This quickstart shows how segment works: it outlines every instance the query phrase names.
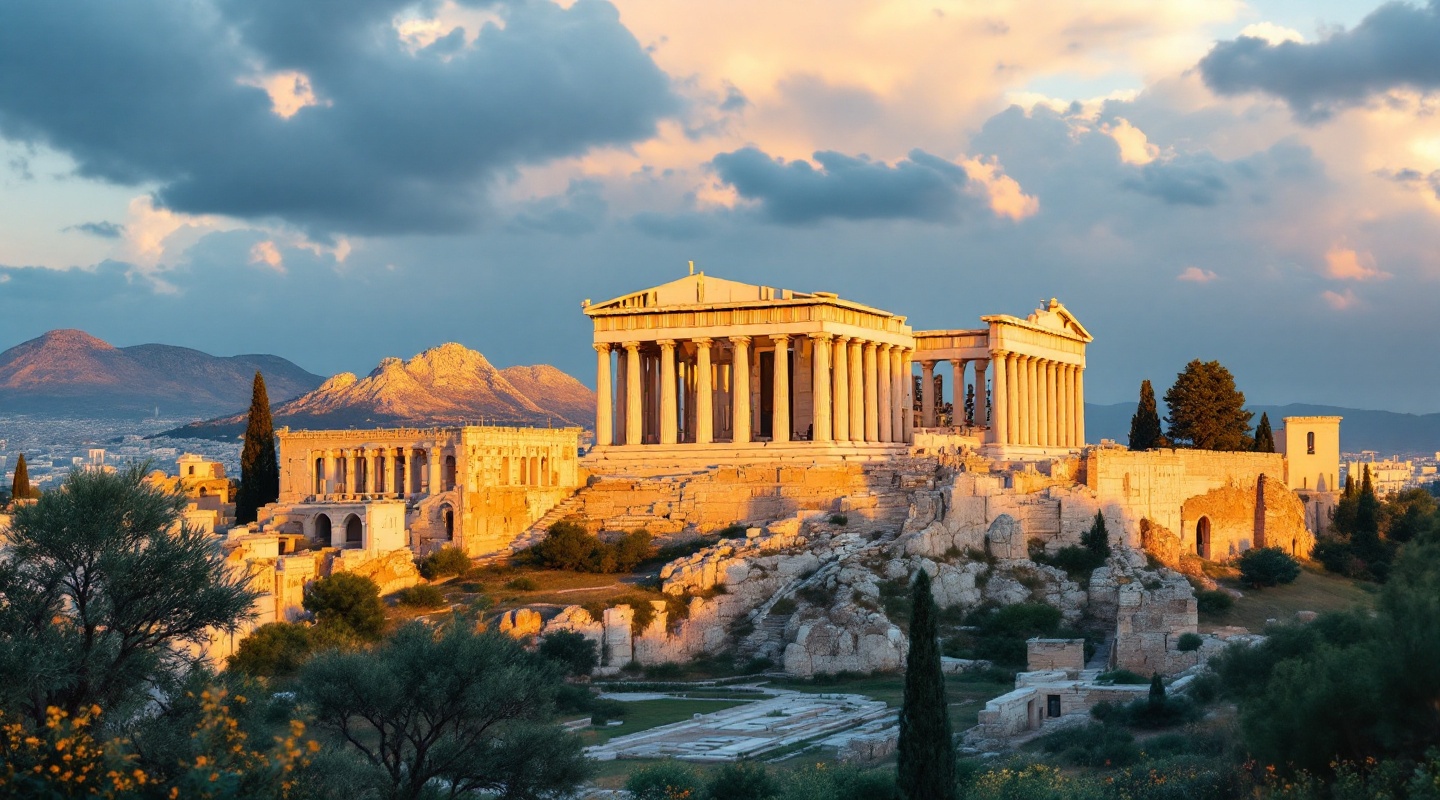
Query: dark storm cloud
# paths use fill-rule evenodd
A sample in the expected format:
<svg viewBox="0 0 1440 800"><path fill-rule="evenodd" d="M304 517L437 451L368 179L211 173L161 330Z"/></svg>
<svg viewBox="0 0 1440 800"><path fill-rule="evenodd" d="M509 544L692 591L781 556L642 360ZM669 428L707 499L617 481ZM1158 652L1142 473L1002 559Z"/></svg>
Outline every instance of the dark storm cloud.
<svg viewBox="0 0 1440 800"><path fill-rule="evenodd" d="M504 25L486 25L469 48L458 29L413 54L392 28L392 19L414 4L408 0L297 2L271 0L171 3L152 0L118 3L96 1L76 4L8 3L0 30L0 134L12 140L52 146L73 156L82 175L122 184L157 182L159 202L182 212L283 219L318 232L380 233L458 230L473 226L483 212L487 179L519 166L646 138L679 105L668 79L620 22L616 8L600 0L580 0L568 9L537 0L490 5ZM287 120L274 114L266 91L241 82L290 69L307 76L319 104L303 108Z"/></svg>
<svg viewBox="0 0 1440 800"><path fill-rule="evenodd" d="M1206 155L1181 158L1165 162L1155 161L1141 167L1138 176L1125 181L1124 186L1171 204L1202 206L1213 206L1221 200L1229 188L1223 174L1226 166L1214 157Z"/></svg>
<svg viewBox="0 0 1440 800"><path fill-rule="evenodd" d="M755 147L749 147L716 156L711 163L720 178L746 199L758 201L763 218L782 224L808 224L831 218L854 220L885 219L952 220L970 200L962 191L967 177L962 167L919 150L912 150L908 157L892 166L827 150L813 154L821 169L803 161L786 162L769 156Z"/></svg>
<svg viewBox="0 0 1440 800"><path fill-rule="evenodd" d="M1393 1L1379 7L1352 30L1339 32L1315 43L1284 42L1276 45L1251 36L1218 43L1200 62L1201 75L1212 90L1229 95L1260 91L1283 99L1299 117L1313 121L1324 119L1337 108L1361 103L1373 95L1398 88L1429 90L1440 88L1440 0L1433 0L1423 7Z"/></svg>
<svg viewBox="0 0 1440 800"><path fill-rule="evenodd" d="M125 233L125 225L106 221L80 223L66 228L67 231L72 230L90 234L101 238L112 239L118 239Z"/></svg>

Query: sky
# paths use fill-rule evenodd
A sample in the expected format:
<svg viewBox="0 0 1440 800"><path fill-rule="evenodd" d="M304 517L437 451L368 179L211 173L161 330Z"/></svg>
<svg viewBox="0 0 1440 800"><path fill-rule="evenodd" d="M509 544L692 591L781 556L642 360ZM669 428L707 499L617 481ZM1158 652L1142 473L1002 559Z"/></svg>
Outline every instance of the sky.
<svg viewBox="0 0 1440 800"><path fill-rule="evenodd" d="M0 26L0 350L60 327L78 327L119 346L161 341L218 354L277 353L316 373L367 372L381 360L457 340L501 365L552 363L594 386L594 359L582 306L684 276L689 261L710 275L804 291L828 291L905 316L915 329L978 327L981 314L1025 315L1054 296L1091 330L1087 401L1133 402L1143 378L1164 389L1190 359L1220 360L1252 403L1315 403L1411 412L1440 412L1440 356L1436 356L1440 258L1440 4L1286 0L988 0L984 2L592 0L314 0L14 1Z"/></svg>

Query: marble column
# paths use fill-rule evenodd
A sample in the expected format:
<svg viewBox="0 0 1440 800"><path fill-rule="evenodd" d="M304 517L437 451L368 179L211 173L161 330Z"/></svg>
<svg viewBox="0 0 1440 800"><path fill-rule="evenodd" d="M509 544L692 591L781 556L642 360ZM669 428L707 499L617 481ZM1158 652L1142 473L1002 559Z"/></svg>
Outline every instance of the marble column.
<svg viewBox="0 0 1440 800"><path fill-rule="evenodd" d="M365 489L366 493L379 495L383 490L381 471L379 467L380 457L380 452L374 449L367 448L365 452L366 462L366 477L368 485Z"/></svg>
<svg viewBox="0 0 1440 800"><path fill-rule="evenodd" d="M914 414L913 375L913 349L906 348L902 355L902 368L901 372L903 404L902 415L902 441L908 444L913 442Z"/></svg>
<svg viewBox="0 0 1440 800"><path fill-rule="evenodd" d="M1037 363L1037 404L1039 408L1037 416L1037 438L1042 446L1048 447L1053 445L1053 439L1051 433L1054 416L1054 412L1050 390L1050 370L1051 362L1045 359L1040 359Z"/></svg>
<svg viewBox="0 0 1440 800"><path fill-rule="evenodd" d="M890 344L879 344L876 348L877 416L877 442L892 442L892 393Z"/></svg>
<svg viewBox="0 0 1440 800"><path fill-rule="evenodd" d="M965 414L965 392L966 388L965 373L965 365L967 361L960 359L949 359L952 369L952 403L951 426L956 428L963 427L967 422Z"/></svg>
<svg viewBox="0 0 1440 800"><path fill-rule="evenodd" d="M1013 437L1014 443L1018 445L1032 445L1030 422L1030 408L1029 375L1030 359L1026 356L1016 354L1016 364L1015 389L1012 401L1016 405L1018 426Z"/></svg>
<svg viewBox="0 0 1440 800"><path fill-rule="evenodd" d="M1043 421L1041 417L1043 392L1040 379L1041 372L1040 359L1031 356L1027 360L1026 374L1027 382L1027 404L1029 412L1028 436L1031 446L1038 446L1042 444L1042 438L1040 432L1043 428Z"/></svg>
<svg viewBox="0 0 1440 800"><path fill-rule="evenodd" d="M992 401L989 392L987 382L988 360L980 359L975 361L974 371L975 375L975 424L980 427L989 428L992 424L990 416L990 405Z"/></svg>
<svg viewBox="0 0 1440 800"><path fill-rule="evenodd" d="M675 362L675 340L658 340L660 351L660 407L659 411L660 443L666 445L677 444L677 422L678 406L676 393L677 385Z"/></svg>
<svg viewBox="0 0 1440 800"><path fill-rule="evenodd" d="M386 477L389 494L394 497L403 496L404 490L402 479L403 468L402 464L403 450L396 448L387 448L387 473Z"/></svg>
<svg viewBox="0 0 1440 800"><path fill-rule="evenodd" d="M751 443L751 408L749 347L751 342L751 337L745 336L730 337L734 349L732 375L732 395L733 405L732 428L733 432L732 439L733 443Z"/></svg>
<svg viewBox="0 0 1440 800"><path fill-rule="evenodd" d="M438 443L431 446L428 455L428 494L434 496L445 490L441 465L442 461L441 448Z"/></svg>
<svg viewBox="0 0 1440 800"><path fill-rule="evenodd" d="M850 437L848 358L848 337L836 336L833 343L833 390L832 394L833 408L832 430L835 441L848 441Z"/></svg>
<svg viewBox="0 0 1440 800"><path fill-rule="evenodd" d="M1079 445L1075 438L1076 411L1075 406L1075 365L1066 364L1063 368L1064 390L1065 424L1064 434L1066 447L1074 448Z"/></svg>
<svg viewBox="0 0 1440 800"><path fill-rule="evenodd" d="M613 444L612 424L613 420L611 376L610 344L598 343L593 345L597 353L597 402L595 436L596 446L604 446Z"/></svg>
<svg viewBox="0 0 1440 800"><path fill-rule="evenodd" d="M1075 374L1075 422L1075 447L1083 447L1085 443L1084 411L1083 366L1077 366Z"/></svg>
<svg viewBox="0 0 1440 800"><path fill-rule="evenodd" d="M713 424L714 420L711 352L712 340L707 338L694 339L696 346L695 434L694 441L698 444L710 444L713 440Z"/></svg>
<svg viewBox="0 0 1440 800"><path fill-rule="evenodd" d="M626 358L626 381L625 392L626 400L625 423L625 445L637 445L641 443L641 437L644 421L641 387L642 370L640 365L639 342L623 342Z"/></svg>
<svg viewBox="0 0 1440 800"><path fill-rule="evenodd" d="M774 343L772 442L790 442L791 424L789 409L789 366L788 335L781 334L769 336Z"/></svg>
<svg viewBox="0 0 1440 800"><path fill-rule="evenodd" d="M922 380L921 384L922 406L922 416L921 423L922 427L929 428L936 427L936 401L934 389L934 361L922 361Z"/></svg>
<svg viewBox="0 0 1440 800"><path fill-rule="evenodd" d="M1070 409L1068 400L1067 383L1069 365L1057 362L1054 366L1056 421L1056 427L1055 446L1069 448L1069 427Z"/></svg>
<svg viewBox="0 0 1440 800"><path fill-rule="evenodd" d="M335 458L334 451L327 449L322 452L322 472L320 484L316 489L315 494L320 495L326 495L332 493L335 477Z"/></svg>
<svg viewBox="0 0 1440 800"><path fill-rule="evenodd" d="M849 437L852 442L865 442L865 399L863 353L863 343L858 337L850 340L848 357L849 401Z"/></svg>
<svg viewBox="0 0 1440 800"><path fill-rule="evenodd" d="M879 396L877 379L878 375L876 357L877 344L873 342L864 342L863 349L864 412L865 416L864 437L865 442L879 442L879 423L878 416Z"/></svg>
<svg viewBox="0 0 1440 800"><path fill-rule="evenodd" d="M811 374L812 380L813 440L827 442L832 440L832 427L830 391L833 379L829 362L832 350L831 335L826 333L809 334L812 342Z"/></svg>
<svg viewBox="0 0 1440 800"><path fill-rule="evenodd" d="M620 344L613 347L616 354L614 396L614 413L613 444L622 445L626 443L626 438L628 410L628 361L625 349Z"/></svg>
<svg viewBox="0 0 1440 800"><path fill-rule="evenodd" d="M1007 444L1010 428L1008 421L1009 396L1007 384L1008 375L1007 368L1008 353L1004 351L993 351L992 356L995 367L994 382L994 417L992 421L990 435L986 441L997 444Z"/></svg>
<svg viewBox="0 0 1440 800"><path fill-rule="evenodd" d="M900 443L908 441L904 433L904 418L902 413L904 409L903 353L903 348L896 346L890 349L889 354L890 360L889 381L891 388L891 402L889 406L891 436L889 440L894 443Z"/></svg>

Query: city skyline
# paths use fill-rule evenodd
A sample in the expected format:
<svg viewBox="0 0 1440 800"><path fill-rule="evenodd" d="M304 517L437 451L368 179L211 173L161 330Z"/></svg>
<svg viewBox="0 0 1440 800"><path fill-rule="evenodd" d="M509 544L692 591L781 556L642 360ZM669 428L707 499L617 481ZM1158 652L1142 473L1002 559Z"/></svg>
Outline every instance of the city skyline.
<svg viewBox="0 0 1440 800"><path fill-rule="evenodd" d="M683 276L688 261L712 275L825 292L911 316L915 328L974 327L981 313L1023 314L1056 296L1096 335L1086 397L1097 404L1131 401L1142 377L1166 386L1190 358L1221 360L1252 403L1315 403L1422 413L1437 411L1435 372L1415 363L1434 321L1429 301L1440 273L1440 125L1431 114L1440 55L1412 50L1440 33L1440 4L1179 3L1156 15L1144 3L1016 4L1006 9L864 3L762 10L772 23L748 27L743 6L584 1L559 4L372 3L364 11L309 9L301 18L285 4L96 7L81 15L43 5L17 8L0 36L0 70L26 78L0 87L0 350L59 327L80 327L118 346L161 341L217 354L274 353L317 373L368 372L378 361L458 340L501 365L549 362L593 385L580 305Z"/></svg>

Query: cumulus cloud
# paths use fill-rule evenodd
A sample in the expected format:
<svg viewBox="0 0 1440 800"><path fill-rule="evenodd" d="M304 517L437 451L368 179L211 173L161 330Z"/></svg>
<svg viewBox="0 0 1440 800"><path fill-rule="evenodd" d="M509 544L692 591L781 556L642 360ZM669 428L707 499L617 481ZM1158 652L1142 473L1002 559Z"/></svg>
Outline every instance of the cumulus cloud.
<svg viewBox="0 0 1440 800"><path fill-rule="evenodd" d="M1214 206L1225 196L1229 188L1225 175L1225 165L1218 159L1207 154L1184 155L1173 160L1150 162L1141 167L1138 175L1125 180L1125 186L1170 204L1201 206Z"/></svg>
<svg viewBox="0 0 1440 800"><path fill-rule="evenodd" d="M1208 283L1217 279L1218 275L1213 271L1193 266L1189 266L1176 277L1176 280L1184 282L1202 283Z"/></svg>
<svg viewBox="0 0 1440 800"><path fill-rule="evenodd" d="M1322 292L1322 299L1333 309L1339 311L1344 311L1353 308L1359 304L1359 299L1352 289L1346 289L1342 292L1337 292L1330 290Z"/></svg>
<svg viewBox="0 0 1440 800"><path fill-rule="evenodd" d="M910 219L938 221L955 220L970 201L964 191L968 177L964 167L917 149L893 165L831 151L816 152L813 157L819 168L806 161L773 158L754 146L715 156L711 164L721 179L735 188L741 197L758 203L761 214L768 220L784 224L808 224L827 219Z"/></svg>
<svg viewBox="0 0 1440 800"><path fill-rule="evenodd" d="M1013 178L1005 174L995 158L975 158L964 160L963 165L969 178L982 190L988 198L990 209L995 216L1018 221L1034 215L1039 211L1039 199L1025 193L1019 183Z"/></svg>
<svg viewBox="0 0 1440 800"><path fill-rule="evenodd" d="M75 159L80 175L120 184L155 186L158 204L176 212L286 221L319 232L380 233L459 230L474 226L485 213L487 183L515 168L643 139L680 106L668 79L604 0L579 0L566 8L544 1L490 4L485 11L503 22L467 29L456 23L434 40L397 26L396 19L416 8L409 0L297 5L286 0L209 0L180 4L149 0L118 4L96 0L67 8L37 0L9 4L0 31L0 74L25 75L25 80L0 81L0 136L55 148Z"/></svg>
<svg viewBox="0 0 1440 800"><path fill-rule="evenodd" d="M1374 257L1370 254L1339 246L1334 246L1325 253L1326 275L1335 280L1367 281L1389 278L1390 274L1377 268Z"/></svg>
<svg viewBox="0 0 1440 800"><path fill-rule="evenodd" d="M283 258L274 240L263 240L252 246L249 255L249 262L253 264L263 264L278 271L284 271Z"/></svg>
<svg viewBox="0 0 1440 800"><path fill-rule="evenodd" d="M1219 42L1200 62L1200 71L1208 87L1225 96L1259 91L1283 99L1300 118L1312 121L1326 118L1338 108L1359 104L1376 94L1403 88L1426 91L1440 87L1440 0L1432 0L1424 6L1389 1L1363 19L1354 29L1335 33L1320 41L1308 44L1283 36L1278 42L1273 30L1253 31L1234 40Z"/></svg>

